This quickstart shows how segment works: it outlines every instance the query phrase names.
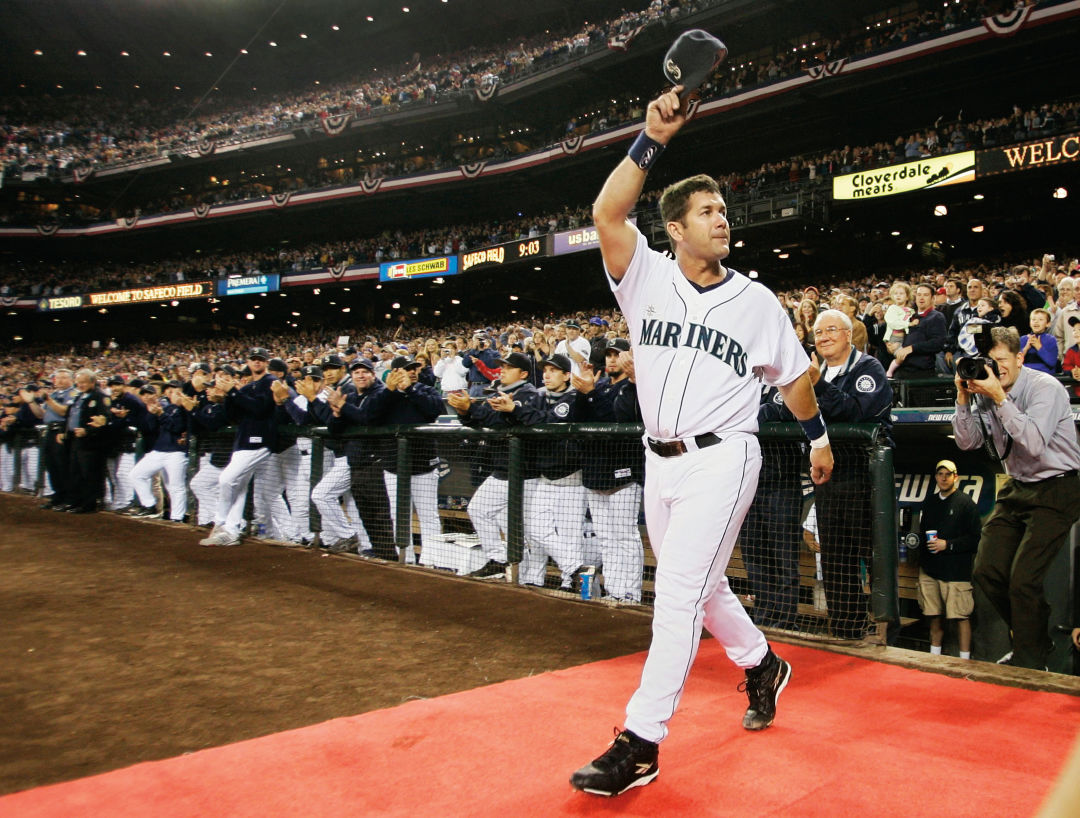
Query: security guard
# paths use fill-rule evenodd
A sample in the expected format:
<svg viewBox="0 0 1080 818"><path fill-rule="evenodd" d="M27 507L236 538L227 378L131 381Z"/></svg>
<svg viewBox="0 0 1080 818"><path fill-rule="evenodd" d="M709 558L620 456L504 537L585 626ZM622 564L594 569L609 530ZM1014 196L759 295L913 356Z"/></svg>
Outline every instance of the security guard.
<svg viewBox="0 0 1080 818"><path fill-rule="evenodd" d="M350 474L350 489L362 523L372 546L370 550L362 550L360 555L395 561L399 558L394 545L389 503L382 471L388 455L386 439L360 437L345 442L345 452ZM350 396L336 390L327 399L334 417L329 426L331 434L340 435L355 427L373 427L387 425L391 395L385 384L376 377L374 363L367 358L359 357L353 362L350 374L357 392Z"/></svg>
<svg viewBox="0 0 1080 818"><path fill-rule="evenodd" d="M92 370L82 369L75 375L76 396L67 413L64 439L68 460L66 496L71 500L67 512L81 514L97 512L97 503L104 496L105 466L105 449L108 439L107 426L111 399L97 387L96 376Z"/></svg>
<svg viewBox="0 0 1080 818"><path fill-rule="evenodd" d="M386 383L390 396L388 411L388 423L396 425L415 425L433 423L443 411L444 405L441 395L434 387L418 382L422 364L402 356L393 359ZM438 471L439 459L434 438L428 437L410 439L410 462L404 465L404 473L410 477L410 496L420 524L422 549L429 549L429 553L438 548L437 539L442 532L438 509ZM402 468L393 453L389 453L384 465L384 477L396 543L397 477ZM409 547L405 561L412 563L413 552Z"/></svg>
<svg viewBox="0 0 1080 818"><path fill-rule="evenodd" d="M496 394L486 399L475 399L462 392L449 393L446 400L457 413L462 424L476 428L507 428L543 413L543 399L530 381L531 365L529 358L521 352L512 352L500 360L499 385ZM487 462L482 464L491 471L469 501L468 512L487 559L483 566L470 574L473 578L497 581L504 576L507 564L506 544L499 533L507 531L507 513L509 446L504 440L485 441L483 449ZM529 457L524 464L526 484L539 475L531 467Z"/></svg>
<svg viewBox="0 0 1080 818"><path fill-rule="evenodd" d="M644 476L644 449L639 438L614 440L588 435L582 443L582 482L587 491L589 513L600 550L605 596L615 601L634 604L641 602L644 549L638 524ZM629 341L615 338L608 346L605 355L605 375L598 380L588 366L571 380L579 396L580 421L638 423L641 419L633 373L633 363Z"/></svg>
<svg viewBox="0 0 1080 818"><path fill-rule="evenodd" d="M71 370L59 369L53 375L54 390L47 395L44 404L31 409L46 426L46 433L44 449L45 469L52 492L50 500L41 507L65 512L72 501L67 492L68 482L67 476L68 454L64 442L67 413L76 396Z"/></svg>

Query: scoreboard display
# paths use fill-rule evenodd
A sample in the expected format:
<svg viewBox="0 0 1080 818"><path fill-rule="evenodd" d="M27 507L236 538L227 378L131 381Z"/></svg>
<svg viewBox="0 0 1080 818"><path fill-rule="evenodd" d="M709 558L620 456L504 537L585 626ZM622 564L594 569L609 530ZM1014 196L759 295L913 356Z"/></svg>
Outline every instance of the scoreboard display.
<svg viewBox="0 0 1080 818"><path fill-rule="evenodd" d="M518 262L550 256L549 236L542 236L514 241L466 252L460 254L460 272L506 266Z"/></svg>

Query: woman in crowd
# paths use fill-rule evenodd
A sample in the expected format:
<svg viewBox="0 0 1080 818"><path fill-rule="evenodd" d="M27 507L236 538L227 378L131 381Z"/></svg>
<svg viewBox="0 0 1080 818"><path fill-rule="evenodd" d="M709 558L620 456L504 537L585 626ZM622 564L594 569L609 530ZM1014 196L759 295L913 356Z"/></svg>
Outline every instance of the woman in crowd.
<svg viewBox="0 0 1080 818"><path fill-rule="evenodd" d="M1001 294L996 305L1001 316L1001 325L1015 328L1019 336L1023 336L1031 332L1028 309L1025 299L1019 294L1006 288Z"/></svg>

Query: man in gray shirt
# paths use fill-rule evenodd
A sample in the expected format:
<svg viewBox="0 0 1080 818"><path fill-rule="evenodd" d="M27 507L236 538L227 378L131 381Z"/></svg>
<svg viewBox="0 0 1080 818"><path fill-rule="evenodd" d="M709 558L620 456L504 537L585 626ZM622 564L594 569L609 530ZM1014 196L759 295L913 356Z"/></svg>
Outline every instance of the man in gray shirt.
<svg viewBox="0 0 1080 818"><path fill-rule="evenodd" d="M1024 366L1018 336L1011 328L992 327L989 357L997 366L998 374L986 369L982 379L965 380L956 376L957 402L953 422L956 444L967 451L983 445L1004 466L1009 478L998 492L994 511L983 526L972 578L1012 630L1013 652L1010 664L1043 670L1052 644L1048 631L1049 609L1043 590L1044 577L1080 512L1080 449L1065 387L1051 376Z"/></svg>

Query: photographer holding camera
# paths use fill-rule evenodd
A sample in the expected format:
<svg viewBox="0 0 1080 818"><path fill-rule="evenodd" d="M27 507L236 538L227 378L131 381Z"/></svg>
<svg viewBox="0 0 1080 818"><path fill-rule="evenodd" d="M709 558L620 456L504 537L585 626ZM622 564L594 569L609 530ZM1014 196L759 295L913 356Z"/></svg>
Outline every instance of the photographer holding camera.
<svg viewBox="0 0 1080 818"><path fill-rule="evenodd" d="M978 327L977 346L982 356L958 361L956 378L957 400L953 423L956 444L967 451L982 446L1004 466L1009 478L998 493L994 510L983 527L972 577L1013 632L1011 665L1043 670L1052 645L1048 631L1049 607L1044 597L1043 582L1050 565L1077 518L1080 501L1080 448L1065 386L1049 375L1024 366L1017 334L1006 327Z"/></svg>

